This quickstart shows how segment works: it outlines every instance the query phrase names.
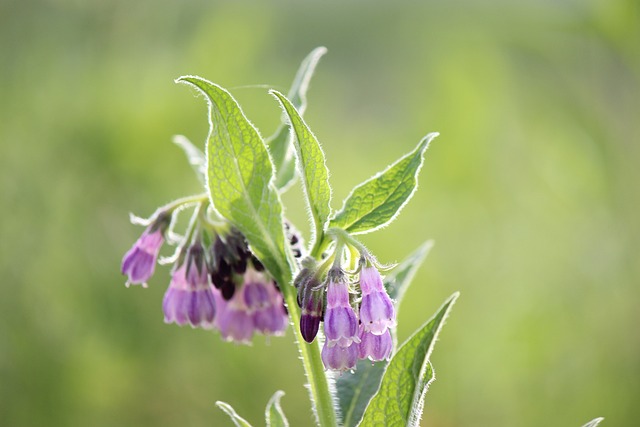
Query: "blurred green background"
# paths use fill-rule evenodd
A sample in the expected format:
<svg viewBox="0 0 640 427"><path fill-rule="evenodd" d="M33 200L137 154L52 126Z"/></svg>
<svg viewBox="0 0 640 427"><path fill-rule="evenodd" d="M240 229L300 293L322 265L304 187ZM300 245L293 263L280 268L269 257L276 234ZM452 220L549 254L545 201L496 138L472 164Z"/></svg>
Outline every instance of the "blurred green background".
<svg viewBox="0 0 640 427"><path fill-rule="evenodd" d="M326 150L337 209L350 188L409 150L429 131L442 132L428 151L419 192L393 225L363 240L384 262L399 261L429 237L437 242L401 307L399 336L403 340L458 289L462 294L432 356L437 378L427 397L423 426L579 426L595 416L606 416L605 426L636 425L640 416L640 221L640 20L638 3L632 0L541 1L331 2L186 2L53 0L39 3L2 0L0 4L0 272L0 424L4 426L222 426L231 424L213 402L225 399L250 421L261 426L263 407L275 389L285 390L283 405L293 426L311 425L310 409L291 333L282 339L255 338L252 348L224 343L214 333L162 324L161 302L168 280L168 267L159 268L148 289L126 288L119 272L121 258L142 230L128 223L128 212L146 215L173 198L198 191L198 183L170 136L179 132L202 145L207 131L205 102L191 90L172 81L182 74L198 74L231 89L265 136L274 131L281 110L260 84L286 90L302 58L315 46L328 46L310 87L307 120ZM289 215L304 231L307 227L298 187L285 197Z"/></svg>

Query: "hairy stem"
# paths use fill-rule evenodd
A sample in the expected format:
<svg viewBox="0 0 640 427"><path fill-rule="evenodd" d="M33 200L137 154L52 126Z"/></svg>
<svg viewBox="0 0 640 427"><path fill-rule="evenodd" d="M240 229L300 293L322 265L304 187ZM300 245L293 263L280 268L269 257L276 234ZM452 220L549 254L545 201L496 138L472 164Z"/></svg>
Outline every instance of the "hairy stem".
<svg viewBox="0 0 640 427"><path fill-rule="evenodd" d="M314 407L317 424L322 427L337 427L337 423L336 414L328 381L321 358L319 345L317 340L310 344L304 341L299 326L301 313L297 301L296 290L292 285L292 276L288 267L282 269L284 277L280 278L283 285L280 286L287 306L289 315L297 344L301 355L304 369L308 380L312 403ZM295 260L290 264L295 266Z"/></svg>

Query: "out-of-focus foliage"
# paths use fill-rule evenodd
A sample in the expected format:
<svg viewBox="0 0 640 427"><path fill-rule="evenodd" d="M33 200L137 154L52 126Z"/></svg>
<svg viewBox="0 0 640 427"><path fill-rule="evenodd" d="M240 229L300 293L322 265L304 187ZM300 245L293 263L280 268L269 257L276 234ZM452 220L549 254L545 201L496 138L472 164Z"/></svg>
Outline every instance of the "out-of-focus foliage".
<svg viewBox="0 0 640 427"><path fill-rule="evenodd" d="M400 341L426 320L455 289L464 294L432 359L437 374L425 406L423 426L516 425L578 425L598 415L612 425L633 425L640 416L640 336L636 330L640 320L640 190L640 20L637 2L630 0L539 2L474 1L402 2L153 2L52 0L44 2L0 2L0 212L0 418L2 425L93 426L206 426L230 423L214 403L224 399L253 424L261 425L265 404L278 388L287 392L281 403L292 426L308 425L311 419L302 371L290 336L239 348L210 333L162 324L161 301L170 274L160 267L148 288L125 288L119 269L121 257L142 230L129 224L127 211L148 215L156 206L200 187L171 135L179 133L202 145L208 131L204 104L172 81L182 74L198 74L231 89L264 136L273 133L282 112L263 84L285 92L301 59L316 45L329 47L311 83L306 120L325 149L334 190L334 210L349 189L412 148L429 130L442 133L427 153L419 190L396 223L364 240L382 262L400 260L428 237L437 243L404 299L400 317ZM308 231L299 186L285 196L288 217Z"/></svg>

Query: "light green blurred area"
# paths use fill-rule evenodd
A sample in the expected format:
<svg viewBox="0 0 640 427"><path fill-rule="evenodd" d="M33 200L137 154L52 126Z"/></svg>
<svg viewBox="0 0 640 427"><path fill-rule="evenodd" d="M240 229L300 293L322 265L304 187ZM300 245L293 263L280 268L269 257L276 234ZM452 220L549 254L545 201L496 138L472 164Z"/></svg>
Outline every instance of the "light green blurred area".
<svg viewBox="0 0 640 427"><path fill-rule="evenodd" d="M172 80L183 74L198 74L231 89L265 136L274 130L281 111L262 84L286 90L300 61L313 48L324 44L329 50L312 82L306 119L326 150L337 209L350 188L411 149L429 131L442 133L429 149L416 196L393 225L362 240L384 262L399 261L427 238L437 242L401 307L399 333L402 340L427 319L448 295L458 290L462 293L432 357L437 379L427 396L423 426L576 426L602 415L606 426L636 425L640 416L640 221L640 10L635 0L494 2L215 2L90 1L62 0L35 3L6 0L0 3L0 240L0 423L4 426L219 426L231 424L213 402L224 399L255 425L262 425L263 406L277 388L287 392L282 404L293 426L310 426L312 417L291 332L284 339L255 339L252 348L223 343L214 333L162 324L161 302L170 271L160 266L148 289L124 287L119 260L142 230L128 223L129 210L143 216L174 198L199 191L198 183L170 136L179 133L202 145L207 131L205 100ZM308 229L298 188L286 196L289 217L304 230Z"/></svg>

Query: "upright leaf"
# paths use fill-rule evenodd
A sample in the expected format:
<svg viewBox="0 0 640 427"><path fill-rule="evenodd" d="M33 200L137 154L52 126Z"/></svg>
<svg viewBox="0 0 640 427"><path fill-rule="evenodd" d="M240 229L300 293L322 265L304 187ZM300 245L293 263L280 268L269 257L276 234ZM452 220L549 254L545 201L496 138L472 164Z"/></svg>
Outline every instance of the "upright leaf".
<svg viewBox="0 0 640 427"><path fill-rule="evenodd" d="M359 360L353 375L342 375L336 379L336 390L344 427L355 427L361 419L367 405L372 397L379 388L381 380L387 365L388 361L381 361L374 364L367 360ZM429 240L423 244L398 265L391 273L384 278L384 285L391 298L396 300L396 308L398 309L403 295L408 286L433 245L433 241ZM391 330L395 348L396 337L395 330Z"/></svg>
<svg viewBox="0 0 640 427"><path fill-rule="evenodd" d="M323 233L324 227L331 213L330 203L331 191L328 180L329 173L326 165L324 153L318 141L291 102L279 92L273 90L269 91L281 104L289 118L292 132L295 136L293 140L298 160L298 167L307 199L314 226L312 241Z"/></svg>
<svg viewBox="0 0 640 427"><path fill-rule="evenodd" d="M411 198L417 186L417 176L423 164L425 150L429 147L429 142L439 134L431 133L421 140L416 148L383 171L357 186L346 199L341 209L330 222L330 227L338 227L344 229L352 234L360 234L370 232L380 228L393 221L399 212Z"/></svg>
<svg viewBox="0 0 640 427"><path fill-rule="evenodd" d="M265 412L266 423L267 427L289 427L289 424L280 405L280 400L285 393L282 391L277 391L268 402Z"/></svg>
<svg viewBox="0 0 640 427"><path fill-rule="evenodd" d="M206 158L203 152L192 143L189 139L182 135L175 135L173 138L173 142L181 148L183 149L189 163L196 173L200 181L204 184L206 184L206 177L207 169Z"/></svg>
<svg viewBox="0 0 640 427"><path fill-rule="evenodd" d="M396 307L398 307L409 285L412 281L419 267L420 267L433 246L433 240L428 240L420 246L397 266L384 279L384 285L390 297L396 301Z"/></svg>
<svg viewBox="0 0 640 427"><path fill-rule="evenodd" d="M278 193L273 183L273 167L266 147L258 132L245 116L235 99L223 88L199 77L185 76L176 81L189 84L201 91L208 99L210 128L206 145L207 167L207 184L212 204L222 217L226 218L245 235L254 253L276 278L286 277L288 266L285 254L282 208Z"/></svg>
<svg viewBox="0 0 640 427"><path fill-rule="evenodd" d="M413 336L409 338L391 359L383 377L380 388L371 400L365 412L360 426L385 426L390 425L417 426L421 417L425 394L430 383L433 379L433 370L429 362L429 358L438 335L459 293L455 293L446 301L433 318L419 329Z"/></svg>
<svg viewBox="0 0 640 427"><path fill-rule="evenodd" d="M284 122L267 141L271 152L276 170L275 186L280 189L287 187L293 180L295 176L295 163L290 141L290 134ZM303 61L296 75L292 85L288 93L288 97L302 116L307 106L306 93L312 76L321 57L326 53L327 49L323 47L318 47L311 52Z"/></svg>
<svg viewBox="0 0 640 427"><path fill-rule="evenodd" d="M236 427L252 427L250 423L236 413L232 406L227 403L219 401L215 404L228 415L234 423Z"/></svg>
<svg viewBox="0 0 640 427"><path fill-rule="evenodd" d="M599 417L599 418L594 419L589 422L583 426L581 427L595 427L599 425L602 420L603 422L604 418L603 417Z"/></svg>

